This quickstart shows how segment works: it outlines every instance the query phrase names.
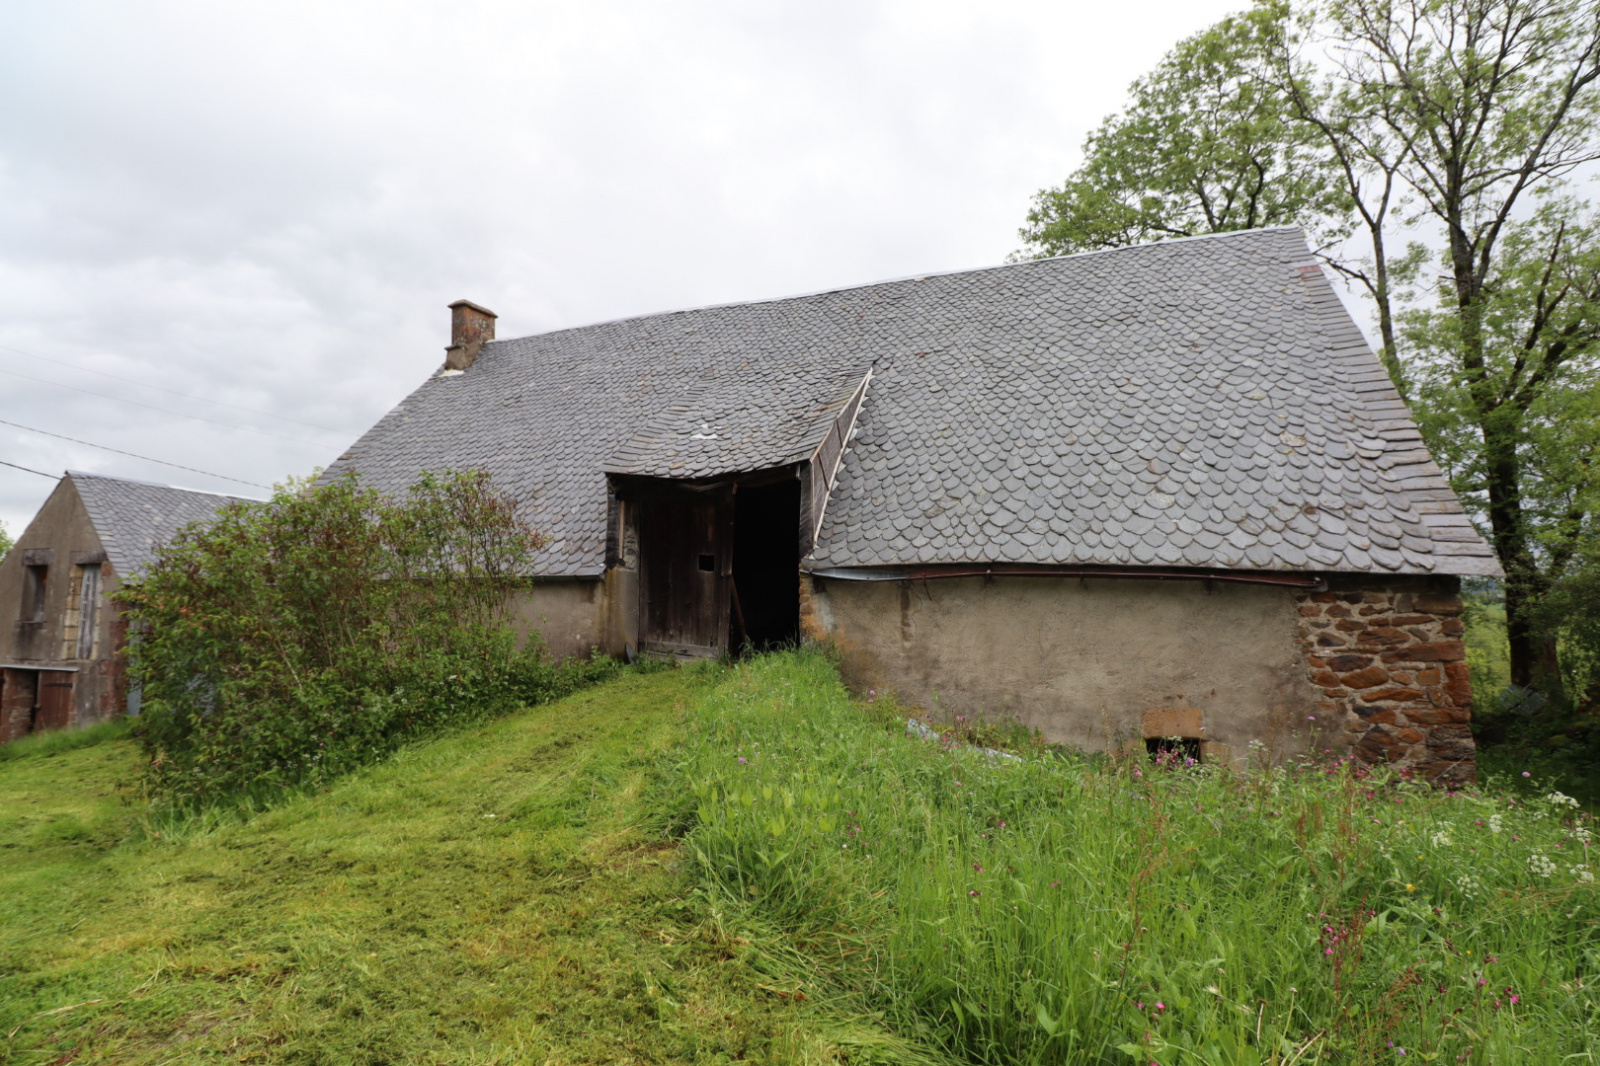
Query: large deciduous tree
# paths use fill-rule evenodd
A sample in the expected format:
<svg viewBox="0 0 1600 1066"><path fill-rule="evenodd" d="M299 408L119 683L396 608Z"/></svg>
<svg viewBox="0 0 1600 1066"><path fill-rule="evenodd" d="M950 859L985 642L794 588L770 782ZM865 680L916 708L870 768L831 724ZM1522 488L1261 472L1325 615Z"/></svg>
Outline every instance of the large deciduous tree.
<svg viewBox="0 0 1600 1066"><path fill-rule="evenodd" d="M1460 387L1455 408L1476 436L1475 476L1459 487L1478 489L1491 540L1504 567L1513 682L1551 687L1556 683L1553 639L1536 634L1531 611L1551 578L1540 559L1530 499L1538 481L1525 459L1547 400L1583 362L1580 345L1549 332L1552 314L1583 333L1585 294L1575 253L1592 232L1574 218L1571 200L1544 211L1539 225L1518 228L1530 194L1600 157L1595 134L1600 105L1600 9L1589 0L1333 0L1313 29L1339 58L1340 98L1353 105L1352 121L1323 130L1332 143L1370 136L1389 147L1376 157L1399 175L1444 244L1443 306L1429 354L1446 362Z"/></svg>
<svg viewBox="0 0 1600 1066"><path fill-rule="evenodd" d="M1597 384L1591 329L1600 295L1588 281L1595 228L1577 200L1553 199L1535 213L1530 194L1550 190L1600 155L1600 7L1591 0L1305 0L1261 0L1255 8L1182 43L1153 75L1134 86L1132 105L1089 139L1085 162L1061 188L1040 192L1022 235L1036 256L1142 240L1292 221L1321 234L1361 233L1366 251L1348 257L1323 242L1330 261L1374 300L1384 361L1467 498L1474 501L1505 569L1512 681L1553 686L1553 639L1536 631L1534 607L1592 530L1595 497L1584 485L1593 407L1580 402ZM1204 136L1172 140L1164 154L1120 131L1162 127L1166 99L1150 86L1187 84L1200 68L1227 71L1252 87L1236 104L1201 108L1214 124ZM1299 181L1245 212L1213 213L1214 188L1238 189L1245 156L1292 166ZM1434 254L1444 264L1428 307L1400 308L1396 282L1418 273ZM1140 205L1137 224L1100 228L1075 220L1098 202Z"/></svg>
<svg viewBox="0 0 1600 1066"><path fill-rule="evenodd" d="M1470 316L1462 314L1449 262L1439 271L1437 304L1415 308L1403 315L1420 420L1439 458L1472 508L1490 517L1490 533L1507 576L1505 591L1514 680L1554 690L1560 677L1555 637L1560 625L1536 626L1537 606L1555 584L1600 543L1600 333L1600 228L1585 205L1553 198L1529 219L1513 220L1502 230L1501 247ZM1466 359L1468 328L1475 329L1476 358ZM1520 656L1525 673L1514 673ZM1588 608L1600 616L1600 602Z"/></svg>
<svg viewBox="0 0 1600 1066"><path fill-rule="evenodd" d="M1062 186L1038 192L1022 233L1032 255L1061 255L1163 239L1338 218L1338 189L1329 170L1328 152L1315 130L1292 120L1292 109L1284 91L1267 77L1285 13L1276 6L1264 6L1224 21L1180 43L1151 74L1133 83L1129 108L1105 121L1085 142L1085 162Z"/></svg>

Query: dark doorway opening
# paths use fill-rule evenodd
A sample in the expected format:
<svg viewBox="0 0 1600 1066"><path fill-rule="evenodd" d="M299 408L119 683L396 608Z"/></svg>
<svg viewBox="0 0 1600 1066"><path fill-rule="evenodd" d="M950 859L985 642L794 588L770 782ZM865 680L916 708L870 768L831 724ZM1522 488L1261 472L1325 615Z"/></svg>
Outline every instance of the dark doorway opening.
<svg viewBox="0 0 1600 1066"><path fill-rule="evenodd" d="M1197 738L1181 737L1152 737L1145 740L1147 752L1153 760L1160 764L1182 766L1200 764L1202 756L1201 740Z"/></svg>
<svg viewBox="0 0 1600 1066"><path fill-rule="evenodd" d="M800 484L796 478L753 487L739 486L735 494L732 616L730 623L732 647L741 648L747 642L758 651L799 642L799 526Z"/></svg>

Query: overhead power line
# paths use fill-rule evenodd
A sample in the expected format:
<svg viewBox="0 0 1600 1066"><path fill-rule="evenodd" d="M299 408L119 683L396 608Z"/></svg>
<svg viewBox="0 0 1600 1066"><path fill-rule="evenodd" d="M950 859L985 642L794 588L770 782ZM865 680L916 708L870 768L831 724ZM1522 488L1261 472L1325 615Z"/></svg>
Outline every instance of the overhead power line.
<svg viewBox="0 0 1600 1066"><path fill-rule="evenodd" d="M221 407L225 407L335 433L348 433L353 431L308 422L253 408L228 403L133 379L29 352L7 345L0 345L0 349L30 358L140 386L168 393L182 398L195 400Z"/></svg>
<svg viewBox="0 0 1600 1066"><path fill-rule="evenodd" d="M90 442L0 419L0 424L102 450L214 478L270 490L270 486L177 464Z"/></svg>
<svg viewBox="0 0 1600 1066"><path fill-rule="evenodd" d="M115 396L0 368L0 373L15 377L151 410L172 416L200 421L230 429L242 430L284 441L320 448L328 448L326 444L295 438L291 438L235 422L225 422L186 412L179 412L119 396Z"/></svg>
<svg viewBox="0 0 1600 1066"><path fill-rule="evenodd" d="M0 460L0 465L2 465L38 475L55 481L59 475L50 474L17 464L8 461Z"/></svg>

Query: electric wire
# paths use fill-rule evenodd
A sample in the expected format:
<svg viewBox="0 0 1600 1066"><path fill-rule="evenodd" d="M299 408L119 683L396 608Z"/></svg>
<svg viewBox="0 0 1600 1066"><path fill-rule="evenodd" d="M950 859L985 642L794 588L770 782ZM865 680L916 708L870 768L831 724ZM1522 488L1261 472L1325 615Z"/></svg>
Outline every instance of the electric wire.
<svg viewBox="0 0 1600 1066"><path fill-rule="evenodd" d="M252 413L334 433L348 433L353 431L330 427L261 410L212 399L90 368L0 344L0 349L29 358L51 363L79 371L95 374L115 380L168 393L183 398L195 400L214 405Z"/></svg>
<svg viewBox="0 0 1600 1066"><path fill-rule="evenodd" d="M40 471L4 460L0 460L0 465L2 465L38 475L52 480L56 480L58 476Z"/></svg>
<svg viewBox="0 0 1600 1066"><path fill-rule="evenodd" d="M269 490L270 486L174 463L87 441L1 419L0 424L94 448L210 477Z"/></svg>
<svg viewBox="0 0 1600 1066"><path fill-rule="evenodd" d="M228 428L242 430L279 440L324 449L331 446L323 443L288 437L246 425L224 422L185 412L180 412L130 399L103 393L0 368L0 373L23 379L159 412L170 416L190 419Z"/></svg>

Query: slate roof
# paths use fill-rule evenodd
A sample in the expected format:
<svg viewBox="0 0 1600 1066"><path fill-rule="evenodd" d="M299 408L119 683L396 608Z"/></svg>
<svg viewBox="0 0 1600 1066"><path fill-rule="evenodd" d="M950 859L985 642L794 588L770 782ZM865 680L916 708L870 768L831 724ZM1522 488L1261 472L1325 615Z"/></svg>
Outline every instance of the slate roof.
<svg viewBox="0 0 1600 1066"><path fill-rule="evenodd" d="M685 477L789 463L827 423L820 409L874 374L809 566L817 568L986 563L1201 567L1267 571L1498 574L1500 569L1423 446L1415 425L1297 230L1279 227L847 288L792 298L665 313L487 344L468 371L434 375L361 438L327 475L352 467L385 491L402 491L422 469L481 468L523 502L525 517L552 537L540 570L552 576L602 574L606 536L606 470Z"/></svg>
<svg viewBox="0 0 1600 1066"><path fill-rule="evenodd" d="M708 370L685 393L633 435L601 466L607 473L676 478L703 478L787 465L809 459L870 368L864 359L840 367L821 360L817 366L796 363L780 366L770 373L732 375Z"/></svg>
<svg viewBox="0 0 1600 1066"><path fill-rule="evenodd" d="M66 476L72 480L103 546L121 581L135 576L155 559L155 549L191 523L211 519L219 508L243 498L71 471Z"/></svg>

